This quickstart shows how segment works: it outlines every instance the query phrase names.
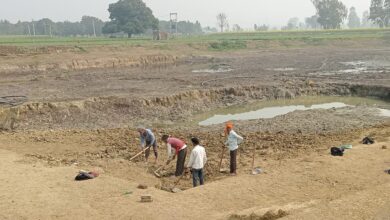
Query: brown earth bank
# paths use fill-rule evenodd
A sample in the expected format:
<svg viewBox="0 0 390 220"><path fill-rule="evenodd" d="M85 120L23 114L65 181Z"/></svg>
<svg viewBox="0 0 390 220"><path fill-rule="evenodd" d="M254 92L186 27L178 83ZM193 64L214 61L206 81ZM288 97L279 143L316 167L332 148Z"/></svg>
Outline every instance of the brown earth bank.
<svg viewBox="0 0 390 220"><path fill-rule="evenodd" d="M117 97L97 98L92 98L88 100L63 102L47 102L27 103L20 106L0 109L0 128L5 129L38 129L85 128L89 129L134 126L141 124L152 126L169 126L173 123L181 123L190 121L193 115L203 113L218 108L235 105L241 105L257 101L265 101L275 99L290 99L301 96L348 96L371 97L380 98L386 100L390 100L390 87L343 84L312 84L308 85L306 81L299 84L293 84L284 87L270 86L254 87L256 86L230 88L207 90L195 90L164 97L146 98L121 98Z"/></svg>
<svg viewBox="0 0 390 220"><path fill-rule="evenodd" d="M70 58L79 57L87 60L114 59L116 53L130 57L137 62L146 63L143 67L122 66L115 68L101 66L91 69L63 71L56 67L52 70L44 71L14 71L0 73L0 99L5 96L25 96L24 104L11 108L0 103L0 128L5 129L39 129L84 128L88 129L121 127L130 125L145 124L152 126L164 125L186 121L193 115L217 108L263 100L313 95L325 95L368 96L389 99L390 46L377 38L369 41L334 41L328 45L297 45L289 47L263 48L250 48L245 50L216 52L179 46L173 50L166 51L151 47L90 47L84 54L76 49L48 49L44 52L37 52L37 58L42 65L50 65L51 60L66 61ZM0 67L19 62L28 64L35 53L25 49L27 52L11 54L0 60ZM142 61L144 55L149 61ZM162 65L152 66L162 61Z"/></svg>

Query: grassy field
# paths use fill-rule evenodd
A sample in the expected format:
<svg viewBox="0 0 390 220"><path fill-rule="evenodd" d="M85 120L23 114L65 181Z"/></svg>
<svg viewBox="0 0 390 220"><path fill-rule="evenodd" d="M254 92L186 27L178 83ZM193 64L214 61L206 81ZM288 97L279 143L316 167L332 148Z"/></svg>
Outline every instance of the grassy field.
<svg viewBox="0 0 390 220"><path fill-rule="evenodd" d="M150 37L124 38L111 38L99 37L95 38L81 37L56 37L38 36L34 37L16 36L0 36L0 45L25 46L82 46L105 45L120 45L138 46L159 45L163 48L172 44L185 44L189 45L198 43L201 44L209 44L210 50L239 49L246 48L246 41L299 41L311 43L319 42L327 40L339 40L360 39L379 38L390 39L390 29L357 29L355 30L329 30L307 31L280 31L258 32L223 33L194 36L180 36L175 39L167 41L153 41Z"/></svg>

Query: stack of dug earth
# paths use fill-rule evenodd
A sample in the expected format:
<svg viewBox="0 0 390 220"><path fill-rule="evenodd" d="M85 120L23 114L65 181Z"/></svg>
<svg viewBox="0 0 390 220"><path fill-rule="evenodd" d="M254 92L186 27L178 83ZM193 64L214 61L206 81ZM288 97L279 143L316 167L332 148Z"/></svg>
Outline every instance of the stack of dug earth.
<svg viewBox="0 0 390 220"><path fill-rule="evenodd" d="M141 202L144 203L149 203L153 201L152 196L150 195L145 195L141 196Z"/></svg>

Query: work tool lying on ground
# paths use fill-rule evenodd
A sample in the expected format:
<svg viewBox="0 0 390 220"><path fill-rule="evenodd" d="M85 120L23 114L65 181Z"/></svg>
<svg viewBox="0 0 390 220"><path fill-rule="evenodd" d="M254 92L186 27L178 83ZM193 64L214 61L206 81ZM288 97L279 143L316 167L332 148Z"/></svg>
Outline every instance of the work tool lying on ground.
<svg viewBox="0 0 390 220"><path fill-rule="evenodd" d="M130 161L131 161L138 157L144 153L149 149L152 148L150 147L152 146L148 147L144 149L140 152L131 158L130 157Z"/></svg>

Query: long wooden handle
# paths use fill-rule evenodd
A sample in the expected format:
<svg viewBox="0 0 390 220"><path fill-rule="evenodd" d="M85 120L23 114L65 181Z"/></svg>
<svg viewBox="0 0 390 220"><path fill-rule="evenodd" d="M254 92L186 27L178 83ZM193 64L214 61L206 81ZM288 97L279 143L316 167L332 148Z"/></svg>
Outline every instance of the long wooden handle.
<svg viewBox="0 0 390 220"><path fill-rule="evenodd" d="M156 170L153 172L157 172L163 169L165 166L162 166L160 167Z"/></svg>
<svg viewBox="0 0 390 220"><path fill-rule="evenodd" d="M256 146L254 146L253 152L252 165L252 171L254 168L255 157L256 151Z"/></svg>
<svg viewBox="0 0 390 220"><path fill-rule="evenodd" d="M224 156L224 152L225 150L223 146L221 153L221 155L219 165L219 169L217 170L221 170L223 158Z"/></svg>
<svg viewBox="0 0 390 220"><path fill-rule="evenodd" d="M185 175L185 174L184 172L174 184L173 188L175 188L180 182Z"/></svg>
<svg viewBox="0 0 390 220"><path fill-rule="evenodd" d="M174 188L178 185L179 185L180 182L186 174L186 171L184 171L184 173L180 176L178 180L177 179L172 188Z"/></svg>
<svg viewBox="0 0 390 220"><path fill-rule="evenodd" d="M148 146L150 147L146 148L131 158L130 157L130 161L131 161L136 158L142 154L147 150L151 148L151 146Z"/></svg>

